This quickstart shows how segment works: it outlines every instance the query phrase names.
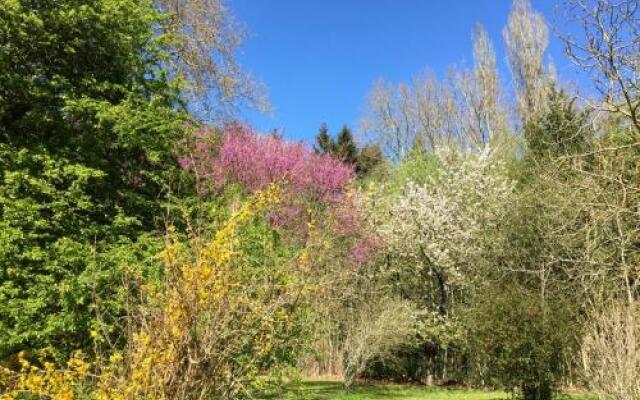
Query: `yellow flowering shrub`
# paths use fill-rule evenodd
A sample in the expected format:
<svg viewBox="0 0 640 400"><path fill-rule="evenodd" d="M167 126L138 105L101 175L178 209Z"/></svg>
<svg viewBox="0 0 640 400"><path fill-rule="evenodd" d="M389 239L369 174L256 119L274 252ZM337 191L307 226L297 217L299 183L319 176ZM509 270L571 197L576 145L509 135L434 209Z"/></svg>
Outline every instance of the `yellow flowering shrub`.
<svg viewBox="0 0 640 400"><path fill-rule="evenodd" d="M92 383L92 398L99 400L159 400L217 398L230 399L249 393L257 381L286 354L300 344L300 333L296 324L296 306L301 304L302 285L296 280L295 271L300 262L289 253L280 251L270 228L265 228L263 214L279 200L279 190L273 186L253 196L225 221L208 241L192 236L182 241L172 229L167 236L165 249L162 255L164 279L160 285L149 283L142 286L143 305L129 316L129 339L125 351L113 353L107 360L99 358L90 366L81 356L72 359L67 369L58 371L48 364L42 370L25 364L22 372L7 381L12 389L1 400L14 399L17 393L29 393L43 399L74 399L74 387L85 381Z"/></svg>
<svg viewBox="0 0 640 400"><path fill-rule="evenodd" d="M34 396L55 400L72 400L80 385L87 380L91 366L81 352L77 352L68 360L66 368L58 368L52 363L43 361L42 366L35 365L25 357L25 353L21 351L18 355L18 361L20 365L20 370L17 374L5 368L1 371L3 380L10 385L10 389L0 396L0 400L16 400L27 394Z"/></svg>

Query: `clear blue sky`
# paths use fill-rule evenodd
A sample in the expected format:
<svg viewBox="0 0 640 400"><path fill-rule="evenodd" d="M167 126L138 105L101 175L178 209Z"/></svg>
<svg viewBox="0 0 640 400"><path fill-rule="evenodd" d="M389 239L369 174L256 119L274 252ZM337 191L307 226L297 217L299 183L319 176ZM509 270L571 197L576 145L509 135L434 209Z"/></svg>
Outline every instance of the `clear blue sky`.
<svg viewBox="0 0 640 400"><path fill-rule="evenodd" d="M406 81L428 68L441 76L449 64L464 62L468 66L472 66L472 46L471 35L476 21L483 24L494 41L503 82L510 84L503 49L501 30L506 23L512 0L230 0L229 5L236 17L247 29L250 35L243 48L239 59L243 67L267 86L274 113L270 118L248 113L246 118L259 130L283 129L288 139L311 141L321 123L326 121L332 134L345 124L355 129L364 112L367 94L378 77L394 82ZM562 44L551 34L550 54L562 77L576 73L562 57ZM533 7L545 15L549 24L554 24L555 0L531 0Z"/></svg>

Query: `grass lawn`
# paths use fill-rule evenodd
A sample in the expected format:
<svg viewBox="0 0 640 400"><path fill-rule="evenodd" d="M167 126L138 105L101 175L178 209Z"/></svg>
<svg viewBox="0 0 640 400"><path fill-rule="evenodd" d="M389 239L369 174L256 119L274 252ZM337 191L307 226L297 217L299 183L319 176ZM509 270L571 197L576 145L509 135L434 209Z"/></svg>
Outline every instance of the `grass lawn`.
<svg viewBox="0 0 640 400"><path fill-rule="evenodd" d="M280 399L285 400L411 400L510 400L511 396L502 391L491 391L473 390L405 385L359 385L349 391L345 391L341 382L329 381L306 381L299 384L291 385L284 394L274 395L270 400ZM586 400L586 398L571 396L571 400Z"/></svg>
<svg viewBox="0 0 640 400"><path fill-rule="evenodd" d="M349 391L345 391L341 382L323 381L306 381L300 384L290 386L286 394L273 396L273 399L294 400L390 400L396 399L401 400L506 400L511 398L506 393L493 391L479 391L459 389L449 389L434 387L426 387L406 385L358 385Z"/></svg>

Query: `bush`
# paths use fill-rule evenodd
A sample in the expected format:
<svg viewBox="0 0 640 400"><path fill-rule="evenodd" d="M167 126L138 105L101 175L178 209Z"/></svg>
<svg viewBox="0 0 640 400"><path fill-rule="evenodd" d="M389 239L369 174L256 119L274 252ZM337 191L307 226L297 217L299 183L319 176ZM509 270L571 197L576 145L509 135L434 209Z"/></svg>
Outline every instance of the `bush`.
<svg viewBox="0 0 640 400"><path fill-rule="evenodd" d="M591 321L582 342L582 358L585 376L588 386L597 393L616 400L636 400L640 399L640 346L640 302L635 301L630 304L621 303L605 308L594 316Z"/></svg>
<svg viewBox="0 0 640 400"><path fill-rule="evenodd" d="M277 371L294 363L305 338L303 322L306 286L301 284L297 274L299 259L291 249L280 246L277 236L264 218L265 211L278 199L278 190L268 189L247 201L221 225L210 238L193 236L186 239L172 232L167 238L166 248L162 254L164 269L163 278L156 282L136 277L141 283L142 306L130 311L127 350L113 352L107 361L101 354L94 362L88 362L80 355L71 359L66 368L58 369L42 360L43 367L31 364L21 355L22 370L17 372L0 369L0 387L6 387L6 398L12 400L28 394L49 398L73 398L72 393L92 382L91 391L96 399L148 400L171 399L184 400L208 398L233 399L249 396ZM98 346L102 339L97 333L92 335Z"/></svg>
<svg viewBox="0 0 640 400"><path fill-rule="evenodd" d="M503 385L510 391L517 393L526 400L547 400L552 398L557 391L568 371L568 362L577 349L579 333L572 308L564 301L547 299L543 301L538 293L534 293L521 289L511 288L497 291L492 290L485 293L470 315L470 347L478 377L486 383Z"/></svg>
<svg viewBox="0 0 640 400"><path fill-rule="evenodd" d="M347 329L344 347L344 383L346 387L350 387L355 379L364 372L369 363L377 359L391 357L395 349L399 346L410 341L414 338L416 333L417 313L414 305L407 301L384 297L375 300L363 302L358 308L354 310L355 314Z"/></svg>

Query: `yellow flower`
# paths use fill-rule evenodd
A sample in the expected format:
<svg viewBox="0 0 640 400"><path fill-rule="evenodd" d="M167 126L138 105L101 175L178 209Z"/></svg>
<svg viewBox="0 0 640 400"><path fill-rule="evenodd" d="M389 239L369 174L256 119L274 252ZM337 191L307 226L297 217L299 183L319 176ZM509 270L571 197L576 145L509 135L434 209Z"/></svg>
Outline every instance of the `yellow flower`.
<svg viewBox="0 0 640 400"><path fill-rule="evenodd" d="M115 352L110 356L109 361L113 364L119 363L123 359L122 355L118 352Z"/></svg>

